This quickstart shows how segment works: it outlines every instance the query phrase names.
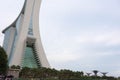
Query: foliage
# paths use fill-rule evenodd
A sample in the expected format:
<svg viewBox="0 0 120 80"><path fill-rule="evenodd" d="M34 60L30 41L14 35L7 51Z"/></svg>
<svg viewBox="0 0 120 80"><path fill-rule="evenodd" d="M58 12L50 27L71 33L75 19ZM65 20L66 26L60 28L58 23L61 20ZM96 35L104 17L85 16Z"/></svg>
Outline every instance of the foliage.
<svg viewBox="0 0 120 80"><path fill-rule="evenodd" d="M59 70L47 68L41 67L43 68L29 68L26 67L22 68L22 69L20 73L20 78L27 80L26 79L30 80L28 79L38 80L36 79L45 80L118 80L114 77L104 76L103 77L97 76L89 76L83 75L85 74L81 71L73 71L65 69Z"/></svg>
<svg viewBox="0 0 120 80"><path fill-rule="evenodd" d="M48 79L61 79L59 80L67 79L71 79L78 78L82 77L84 73L81 71L82 72L78 72L80 71L74 72L70 70L66 70L68 69L61 70L59 71L55 69L45 68L44 67L40 68L31 68L26 67L22 68L22 69L19 75L21 78L33 78Z"/></svg>
<svg viewBox="0 0 120 80"><path fill-rule="evenodd" d="M57 73L58 75L57 70L48 68L43 68L45 67L39 68L31 68L26 67L22 68L22 69L19 76L23 78L25 78L29 77L30 79L30 77L37 78L42 78L40 79L44 78L53 77L57 75Z"/></svg>
<svg viewBox="0 0 120 80"><path fill-rule="evenodd" d="M7 55L3 48L0 46L0 74L1 74L5 75L8 68L8 65L7 62L8 64Z"/></svg>
<svg viewBox="0 0 120 80"><path fill-rule="evenodd" d="M9 68L14 69L20 69L20 66L18 65L13 65Z"/></svg>

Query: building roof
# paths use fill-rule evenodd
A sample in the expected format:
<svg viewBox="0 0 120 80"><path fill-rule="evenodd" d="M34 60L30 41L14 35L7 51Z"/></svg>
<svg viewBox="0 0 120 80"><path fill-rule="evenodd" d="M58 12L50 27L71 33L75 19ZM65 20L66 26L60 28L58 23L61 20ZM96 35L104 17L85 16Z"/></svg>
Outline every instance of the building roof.
<svg viewBox="0 0 120 80"><path fill-rule="evenodd" d="M24 14L25 10L26 0L25 1L23 7L20 13L14 22L3 30L2 33L6 33L4 32L9 29L11 27L16 27L16 23L21 14Z"/></svg>

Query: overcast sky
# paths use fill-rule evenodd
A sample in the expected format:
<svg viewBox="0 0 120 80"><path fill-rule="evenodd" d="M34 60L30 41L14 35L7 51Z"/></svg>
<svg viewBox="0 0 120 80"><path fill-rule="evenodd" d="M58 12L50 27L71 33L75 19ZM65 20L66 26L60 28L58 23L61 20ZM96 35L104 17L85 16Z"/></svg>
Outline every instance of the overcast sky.
<svg viewBox="0 0 120 80"><path fill-rule="evenodd" d="M90 72L95 69L100 71L103 72L109 72L108 75L115 76L120 76L120 0L42 0L42 3L40 13L40 33L45 52L50 63L51 67L58 69L66 69L77 70L86 72ZM4 36L1 32L1 31L9 25L16 19L22 8L24 1L25 0L2 0L0 3L0 45L2 45Z"/></svg>

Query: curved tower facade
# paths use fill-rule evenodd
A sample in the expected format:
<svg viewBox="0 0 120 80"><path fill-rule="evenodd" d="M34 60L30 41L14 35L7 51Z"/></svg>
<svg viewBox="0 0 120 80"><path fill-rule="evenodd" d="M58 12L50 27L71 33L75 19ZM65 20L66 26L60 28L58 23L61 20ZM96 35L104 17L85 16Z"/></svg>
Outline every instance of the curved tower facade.
<svg viewBox="0 0 120 80"><path fill-rule="evenodd" d="M9 26L5 29L4 28L3 32L5 35L4 40L3 47L7 53L9 61L9 66L14 65L20 65L22 67L28 67L32 68L45 67L49 68L50 66L47 59L45 54L44 51L41 41L41 39L39 33L39 13L41 2L41 0L25 0L25 2L20 14L19 15L17 19Z"/></svg>

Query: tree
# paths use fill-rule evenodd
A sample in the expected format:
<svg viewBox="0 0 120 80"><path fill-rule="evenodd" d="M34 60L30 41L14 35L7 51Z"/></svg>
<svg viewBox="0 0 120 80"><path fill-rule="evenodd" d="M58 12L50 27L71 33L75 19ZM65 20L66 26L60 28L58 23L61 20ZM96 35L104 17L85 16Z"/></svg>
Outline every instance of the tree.
<svg viewBox="0 0 120 80"><path fill-rule="evenodd" d="M98 70L93 70L94 75L97 76Z"/></svg>
<svg viewBox="0 0 120 80"><path fill-rule="evenodd" d="M31 72L31 68L25 67L23 68L22 69L19 74L20 77L25 78L29 78L32 73Z"/></svg>
<svg viewBox="0 0 120 80"><path fill-rule="evenodd" d="M0 46L0 74L1 74L5 75L8 68L8 65L7 62L8 64L7 55L4 49Z"/></svg>
<svg viewBox="0 0 120 80"><path fill-rule="evenodd" d="M88 77L89 75L90 77L91 73L86 73Z"/></svg>
<svg viewBox="0 0 120 80"><path fill-rule="evenodd" d="M20 69L20 66L18 65L13 65L9 68L14 69Z"/></svg>
<svg viewBox="0 0 120 80"><path fill-rule="evenodd" d="M101 74L103 74L104 78L106 76L107 72L101 72Z"/></svg>
<svg viewBox="0 0 120 80"><path fill-rule="evenodd" d="M14 69L16 69L16 67L17 66L13 65L9 68Z"/></svg>

